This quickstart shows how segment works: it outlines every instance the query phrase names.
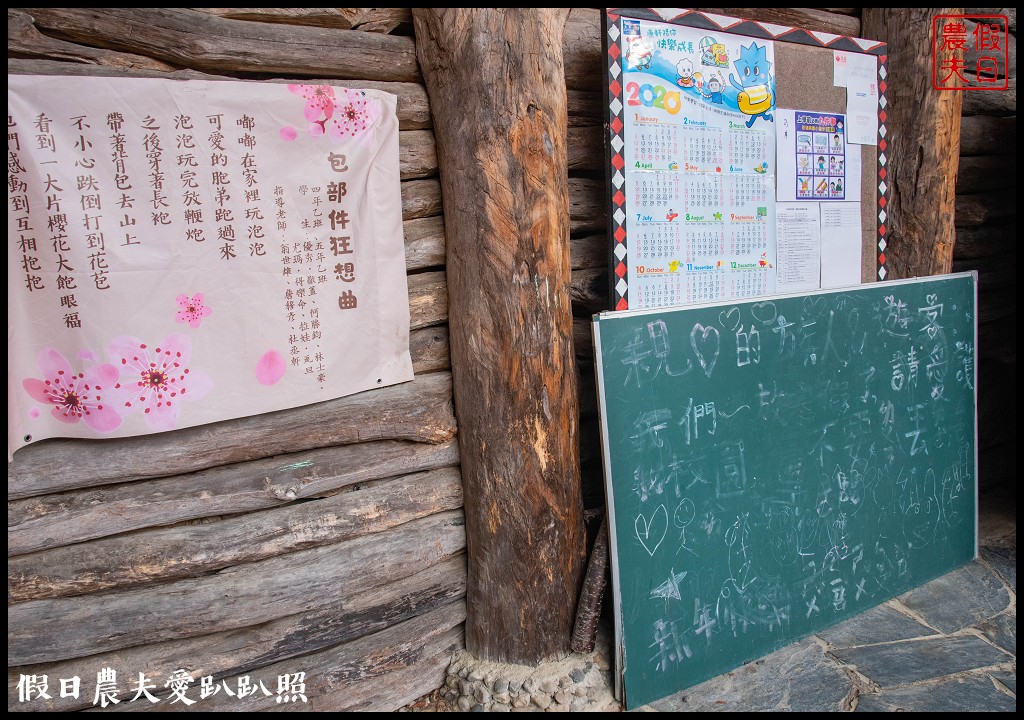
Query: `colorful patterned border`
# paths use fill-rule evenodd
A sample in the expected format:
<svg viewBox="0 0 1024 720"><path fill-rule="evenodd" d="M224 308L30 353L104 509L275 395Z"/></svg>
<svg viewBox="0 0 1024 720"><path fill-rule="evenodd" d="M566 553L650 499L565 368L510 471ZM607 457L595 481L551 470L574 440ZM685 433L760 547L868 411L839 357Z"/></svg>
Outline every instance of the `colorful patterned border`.
<svg viewBox="0 0 1024 720"><path fill-rule="evenodd" d="M887 115L887 45L883 42L843 36L762 22L746 20L692 10L681 10L673 14L662 9L642 8L607 8L604 12L604 28L603 41L608 72L605 85L605 98L608 111L608 186L612 211L609 216L609 233L612 238L611 276L613 305L614 310L629 309L629 271L626 261L628 235L626 226L625 199L623 117L622 60L618 40L621 34L620 17L658 21L763 39L796 43L837 50L870 54L878 57L879 124L878 159L878 213L877 276L882 281L888 276L886 249L886 226L889 186L886 181Z"/></svg>

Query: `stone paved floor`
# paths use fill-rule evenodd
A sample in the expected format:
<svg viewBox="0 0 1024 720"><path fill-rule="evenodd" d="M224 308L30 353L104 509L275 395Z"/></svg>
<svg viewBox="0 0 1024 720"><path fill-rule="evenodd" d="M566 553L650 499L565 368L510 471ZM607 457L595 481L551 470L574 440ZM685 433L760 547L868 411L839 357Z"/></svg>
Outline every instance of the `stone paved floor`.
<svg viewBox="0 0 1024 720"><path fill-rule="evenodd" d="M980 516L980 559L881 606L727 674L639 709L647 712L710 711L1016 711L1016 531L1014 498L989 498Z"/></svg>

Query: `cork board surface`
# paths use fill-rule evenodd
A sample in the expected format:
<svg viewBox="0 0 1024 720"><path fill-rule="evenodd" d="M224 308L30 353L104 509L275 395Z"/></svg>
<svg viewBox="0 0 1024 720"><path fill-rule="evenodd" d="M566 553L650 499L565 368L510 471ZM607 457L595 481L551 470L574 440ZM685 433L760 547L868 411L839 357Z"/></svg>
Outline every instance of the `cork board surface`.
<svg viewBox="0 0 1024 720"><path fill-rule="evenodd" d="M777 108L839 113L846 113L846 88L833 86L833 50L784 42L774 42L776 69ZM861 145L862 168L860 193L862 236L861 259L861 282L877 282L877 260L876 245L877 231L875 213L878 192L875 181L878 158L876 146Z"/></svg>

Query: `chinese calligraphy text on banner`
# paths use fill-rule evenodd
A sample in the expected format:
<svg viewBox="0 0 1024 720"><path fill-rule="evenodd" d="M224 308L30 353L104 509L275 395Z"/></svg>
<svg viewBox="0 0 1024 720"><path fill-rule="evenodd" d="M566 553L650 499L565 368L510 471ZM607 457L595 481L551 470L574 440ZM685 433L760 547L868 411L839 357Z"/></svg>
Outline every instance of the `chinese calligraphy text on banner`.
<svg viewBox="0 0 1024 720"><path fill-rule="evenodd" d="M402 231L396 97L380 91L266 83L9 76L8 153L8 456L27 443L50 437L123 437L175 429L300 406L413 379L408 346L409 317Z"/></svg>

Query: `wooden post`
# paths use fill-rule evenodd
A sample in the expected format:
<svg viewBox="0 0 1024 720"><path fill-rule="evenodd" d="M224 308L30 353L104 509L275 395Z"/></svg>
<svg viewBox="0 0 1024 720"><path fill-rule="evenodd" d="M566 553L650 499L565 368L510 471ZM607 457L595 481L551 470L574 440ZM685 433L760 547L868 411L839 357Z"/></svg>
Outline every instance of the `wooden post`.
<svg viewBox="0 0 1024 720"><path fill-rule="evenodd" d="M567 107L562 51L563 30L569 9L454 9L414 9L417 54L427 87L435 129L446 222L452 367L465 500L468 558L466 647L480 659L533 664L568 652L576 601L586 553L578 460L578 396L572 342L567 164Z"/></svg>
<svg viewBox="0 0 1024 720"><path fill-rule="evenodd" d="M955 185L959 155L960 118L963 92L935 90L932 85L932 19L937 14L962 13L962 9L910 8L863 8L862 33L864 37L887 42L889 58L886 90L888 125L886 156L891 160L885 181L891 186L890 201L886 207L888 232L886 253L891 272L888 279L950 273L955 239L954 220Z"/></svg>

